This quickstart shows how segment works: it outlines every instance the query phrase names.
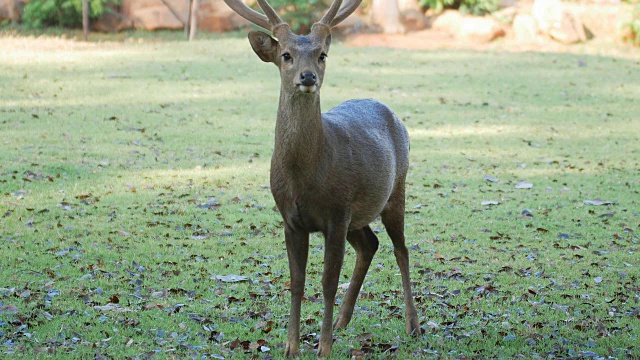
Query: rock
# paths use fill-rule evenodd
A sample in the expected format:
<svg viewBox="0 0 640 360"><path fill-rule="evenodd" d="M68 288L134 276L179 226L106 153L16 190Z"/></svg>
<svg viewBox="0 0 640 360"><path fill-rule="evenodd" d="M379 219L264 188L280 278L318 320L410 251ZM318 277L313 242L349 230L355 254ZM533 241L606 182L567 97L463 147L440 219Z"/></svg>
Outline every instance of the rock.
<svg viewBox="0 0 640 360"><path fill-rule="evenodd" d="M16 22L20 20L21 16L21 8L23 4L20 0L0 0L0 23L4 20L11 20L12 22Z"/></svg>
<svg viewBox="0 0 640 360"><path fill-rule="evenodd" d="M515 40L521 42L531 42L535 40L538 36L538 27L536 21L532 15L524 14L518 14L514 19L512 27L514 35Z"/></svg>
<svg viewBox="0 0 640 360"><path fill-rule="evenodd" d="M493 18L497 20L499 23L508 25L512 24L515 18L515 17L518 13L518 9L515 7L507 7L495 12L491 14Z"/></svg>
<svg viewBox="0 0 640 360"><path fill-rule="evenodd" d="M401 20L407 31L417 31L425 29L427 26L427 19L422 12L412 9L402 11L401 16Z"/></svg>
<svg viewBox="0 0 640 360"><path fill-rule="evenodd" d="M161 29L182 29L184 26L182 22L164 5L160 5L141 9L134 11L132 15L134 25L136 29L142 29L151 31Z"/></svg>
<svg viewBox="0 0 640 360"><path fill-rule="evenodd" d="M485 43L490 42L495 39L506 35L505 31L497 21L490 17L484 17L462 16L458 11L448 10L437 17L432 24L432 29L442 31L448 32L460 40L468 42L474 42Z"/></svg>
<svg viewBox="0 0 640 360"><path fill-rule="evenodd" d="M127 17L117 12L109 11L104 14L98 19L91 23L92 30L102 32L118 32L126 30L133 28L133 21Z"/></svg>
<svg viewBox="0 0 640 360"><path fill-rule="evenodd" d="M619 3L572 3L564 3L564 8L572 13L581 20L585 28L595 37L618 37L621 28L620 24L631 20L633 9L633 5L625 2ZM591 37L587 33L587 38Z"/></svg>
<svg viewBox="0 0 640 360"><path fill-rule="evenodd" d="M578 17L577 17L572 13L568 11L564 11L559 24L555 24L549 31L549 35L554 39L565 44L570 44L587 41L587 37L584 26Z"/></svg>
<svg viewBox="0 0 640 360"><path fill-rule="evenodd" d="M549 36L553 39L566 44L571 44L579 42L583 42L587 40L587 31L579 17L575 15L572 11L567 10L559 0L535 0L532 10L533 16L537 22L538 28L542 33Z"/></svg>
<svg viewBox="0 0 640 360"><path fill-rule="evenodd" d="M548 34L551 28L558 27L562 20L563 9L560 0L535 0L532 9L532 14L540 31L544 34Z"/></svg>
<svg viewBox="0 0 640 360"><path fill-rule="evenodd" d="M447 10L443 12L443 13L436 17L432 24L431 28L434 30L446 31L452 34L458 34L463 18L459 11L451 10Z"/></svg>
<svg viewBox="0 0 640 360"><path fill-rule="evenodd" d="M122 0L121 10L123 14L134 20L135 27L149 30L164 29L179 29L184 27L183 23L186 19L187 15L187 2L184 0L164 0L171 6L171 10L162 0ZM239 28L248 25L248 22L234 12L225 4L223 0L199 0L198 18L197 21L198 29L203 30L217 32L222 32Z"/></svg>
<svg viewBox="0 0 640 360"><path fill-rule="evenodd" d="M162 0L121 0L121 11L123 15L133 20L134 28L147 30L168 29L182 29L184 26L182 21L186 18L187 8L187 3L183 0L165 0L177 14L179 18L172 12L170 8L165 5Z"/></svg>
<svg viewBox="0 0 640 360"><path fill-rule="evenodd" d="M490 42L499 37L502 37L506 35L505 31L497 21L490 17L464 17L460 25L460 29L457 35L459 39L467 42L486 43Z"/></svg>
<svg viewBox="0 0 640 360"><path fill-rule="evenodd" d="M137 11L160 6L165 7L167 12L171 12L170 11L163 2L162 0L121 0L121 10L123 14L131 18L133 18ZM180 14L186 14L187 10L187 4L186 0L166 0L167 3Z"/></svg>
<svg viewBox="0 0 640 360"><path fill-rule="evenodd" d="M198 29L214 32L223 32L240 28L249 24L249 22L237 14L232 10L221 0L201 1L201 5L198 11Z"/></svg>

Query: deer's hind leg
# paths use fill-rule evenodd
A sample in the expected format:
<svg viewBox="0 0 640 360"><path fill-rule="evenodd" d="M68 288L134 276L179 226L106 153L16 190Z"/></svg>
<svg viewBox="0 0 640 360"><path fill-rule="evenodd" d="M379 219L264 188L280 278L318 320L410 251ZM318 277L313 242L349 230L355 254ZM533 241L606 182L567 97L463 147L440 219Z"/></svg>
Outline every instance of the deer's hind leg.
<svg viewBox="0 0 640 360"><path fill-rule="evenodd" d="M404 295L406 323L406 330L408 334L417 335L421 334L420 324L414 302L411 287L408 250L405 244L404 227L405 205L405 191L403 183L392 195L387 205L381 215L381 219L392 242L394 247L394 254L401 273L402 283Z"/></svg>
<svg viewBox="0 0 640 360"><path fill-rule="evenodd" d="M346 294L341 305L338 316L334 324L334 329L341 329L346 327L351 319L356 301L359 295L363 282L373 258L378 248L379 241L369 226L365 226L364 228L348 232L347 239L356 252L356 262L353 274Z"/></svg>

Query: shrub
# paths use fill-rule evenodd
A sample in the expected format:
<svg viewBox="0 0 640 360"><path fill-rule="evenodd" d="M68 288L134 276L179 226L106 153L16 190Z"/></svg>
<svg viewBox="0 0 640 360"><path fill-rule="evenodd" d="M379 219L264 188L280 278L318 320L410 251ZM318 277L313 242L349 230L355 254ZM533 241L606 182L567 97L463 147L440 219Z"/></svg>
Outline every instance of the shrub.
<svg viewBox="0 0 640 360"><path fill-rule="evenodd" d="M631 20L623 25L624 33L624 40L628 41L637 46L640 46L640 3L635 5L633 12Z"/></svg>
<svg viewBox="0 0 640 360"><path fill-rule="evenodd" d="M445 9L458 9L462 12L474 15L483 15L498 10L500 6L500 0L420 0L420 5L427 8L433 9L436 13L440 13Z"/></svg>
<svg viewBox="0 0 640 360"><path fill-rule="evenodd" d="M46 26L79 27L82 23L82 0L33 0L25 5L22 18L23 23L28 27L33 28L42 28ZM94 19L100 17L105 11L109 11L109 6L120 4L120 0L89 0L90 10L90 18Z"/></svg>
<svg viewBox="0 0 640 360"><path fill-rule="evenodd" d="M281 18L290 25L292 30L297 33L301 32L305 32L309 30L312 24L320 19L328 9L331 4L331 0L270 0L269 3L278 13Z"/></svg>

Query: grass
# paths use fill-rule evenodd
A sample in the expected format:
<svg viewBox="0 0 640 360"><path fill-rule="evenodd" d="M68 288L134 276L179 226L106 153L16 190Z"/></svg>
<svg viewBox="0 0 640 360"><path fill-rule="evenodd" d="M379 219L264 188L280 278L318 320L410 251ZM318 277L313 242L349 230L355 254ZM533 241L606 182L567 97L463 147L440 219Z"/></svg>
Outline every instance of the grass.
<svg viewBox="0 0 640 360"><path fill-rule="evenodd" d="M279 84L276 69L259 61L243 36L214 37L192 43L148 40L82 44L56 38L35 39L4 35L0 64L0 318L1 353L6 357L97 358L281 358L289 303L287 262L280 221L267 185ZM348 98L373 97L388 104L404 120L413 141L407 196L407 241L411 251L412 277L424 335L413 339L404 334L401 286L390 243L380 224L373 224L382 241L349 328L335 333L334 357L507 358L588 357L637 358L640 354L639 186L640 164L640 70L637 60L604 55L359 49L333 45L322 99L325 110ZM322 238L312 237L303 314L303 358L311 358L321 322ZM353 250L348 249L341 284L347 283L354 261Z"/></svg>

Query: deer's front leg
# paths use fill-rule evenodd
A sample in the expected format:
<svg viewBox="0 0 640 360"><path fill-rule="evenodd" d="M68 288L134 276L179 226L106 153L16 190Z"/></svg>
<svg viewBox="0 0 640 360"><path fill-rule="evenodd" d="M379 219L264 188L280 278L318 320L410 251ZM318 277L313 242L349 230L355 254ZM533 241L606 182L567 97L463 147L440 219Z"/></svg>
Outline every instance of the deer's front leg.
<svg viewBox="0 0 640 360"><path fill-rule="evenodd" d="M304 232L296 231L287 226L285 227L285 238L289 264L291 283L291 304L289 321L288 326L288 333L285 351L285 356L295 356L299 353L300 331L300 318L301 302L304 291L309 242L309 232Z"/></svg>
<svg viewBox="0 0 640 360"><path fill-rule="evenodd" d="M326 357L330 356L333 340L333 310L340 272L343 262L348 222L344 222L331 227L325 235L324 267L322 280L324 303L324 314L317 356L320 357Z"/></svg>

